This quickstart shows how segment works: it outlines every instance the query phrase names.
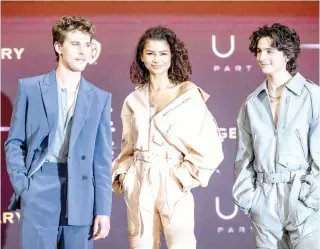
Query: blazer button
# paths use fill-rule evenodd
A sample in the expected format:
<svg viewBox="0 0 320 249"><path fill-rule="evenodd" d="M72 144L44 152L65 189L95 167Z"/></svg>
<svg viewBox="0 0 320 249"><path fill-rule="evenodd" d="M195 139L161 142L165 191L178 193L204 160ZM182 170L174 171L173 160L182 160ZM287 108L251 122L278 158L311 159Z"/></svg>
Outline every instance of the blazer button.
<svg viewBox="0 0 320 249"><path fill-rule="evenodd" d="M85 160L85 156L84 155L80 157L82 158L80 159Z"/></svg>
<svg viewBox="0 0 320 249"><path fill-rule="evenodd" d="M82 175L82 180L87 180L88 178L85 174L83 177Z"/></svg>

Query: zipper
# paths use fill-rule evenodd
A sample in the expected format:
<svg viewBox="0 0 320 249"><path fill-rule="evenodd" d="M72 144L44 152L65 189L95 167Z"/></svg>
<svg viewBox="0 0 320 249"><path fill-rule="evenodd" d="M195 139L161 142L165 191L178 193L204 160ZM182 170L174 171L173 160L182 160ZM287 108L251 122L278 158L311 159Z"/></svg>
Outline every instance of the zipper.
<svg viewBox="0 0 320 249"><path fill-rule="evenodd" d="M181 102L181 103L168 110L168 111L163 114L163 116L167 115L167 114L177 108L183 104L187 102L192 98L190 97L185 99Z"/></svg>
<svg viewBox="0 0 320 249"><path fill-rule="evenodd" d="M290 96L289 95L286 99L286 103L285 114L284 119L283 128L285 128L287 123L287 117L289 105L290 100Z"/></svg>
<svg viewBox="0 0 320 249"><path fill-rule="evenodd" d="M302 138L298 129L296 129L296 134L299 140L301 147L303 151L304 156L307 160L307 157L305 147L303 143Z"/></svg>
<svg viewBox="0 0 320 249"><path fill-rule="evenodd" d="M277 122L276 126L274 125L273 124L274 129L274 133L276 141L275 152L274 164L277 165L277 159L279 155L278 156L279 140L278 132L279 126L279 113L281 109L282 103L282 98L280 98L280 102L279 105ZM283 96L283 93L285 88L282 88L281 92L281 96ZM271 104L270 105L271 112L272 114L272 109ZM272 120L273 122L271 123L274 123L274 121ZM286 101L288 99L287 97ZM270 101L268 102L270 103ZM273 115L272 116L273 118Z"/></svg>

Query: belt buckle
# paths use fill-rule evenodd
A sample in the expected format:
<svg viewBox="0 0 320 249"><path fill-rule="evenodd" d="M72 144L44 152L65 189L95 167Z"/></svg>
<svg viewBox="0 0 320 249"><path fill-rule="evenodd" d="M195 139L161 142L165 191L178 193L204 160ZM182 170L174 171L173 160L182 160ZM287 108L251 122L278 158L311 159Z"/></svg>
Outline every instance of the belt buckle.
<svg viewBox="0 0 320 249"><path fill-rule="evenodd" d="M281 182L281 177L282 179L281 174L273 173L269 175L271 177L272 181L270 182L274 183L278 183Z"/></svg>

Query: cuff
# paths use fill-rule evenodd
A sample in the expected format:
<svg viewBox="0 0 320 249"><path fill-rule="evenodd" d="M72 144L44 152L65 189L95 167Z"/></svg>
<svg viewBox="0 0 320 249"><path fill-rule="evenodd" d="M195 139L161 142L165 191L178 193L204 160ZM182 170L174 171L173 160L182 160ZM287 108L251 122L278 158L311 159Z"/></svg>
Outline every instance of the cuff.
<svg viewBox="0 0 320 249"><path fill-rule="evenodd" d="M183 192L187 192L196 187L200 185L200 182L192 176L187 168L183 163L179 168L174 168L174 174L182 185Z"/></svg>

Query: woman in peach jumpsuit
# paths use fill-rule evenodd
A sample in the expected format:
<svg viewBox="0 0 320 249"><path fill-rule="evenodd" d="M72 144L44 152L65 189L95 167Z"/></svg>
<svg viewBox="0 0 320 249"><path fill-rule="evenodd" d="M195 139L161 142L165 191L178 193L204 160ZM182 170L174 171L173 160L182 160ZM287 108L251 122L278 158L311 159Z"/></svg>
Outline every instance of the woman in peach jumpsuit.
<svg viewBox="0 0 320 249"><path fill-rule="evenodd" d="M223 159L222 140L216 122L205 103L209 96L204 91L188 80L191 73L191 68L186 48L173 31L164 27L154 27L148 29L139 40L134 61L130 69L131 81L138 86L124 101L121 115L123 128L121 150L119 156L114 160L112 170L113 191L118 194L123 193L127 206L128 232L130 249L160 249L160 231L164 231L167 247L171 249L196 249L196 240L194 234L194 199L190 190L198 186L206 187L211 176Z"/></svg>

